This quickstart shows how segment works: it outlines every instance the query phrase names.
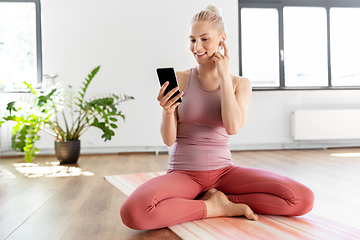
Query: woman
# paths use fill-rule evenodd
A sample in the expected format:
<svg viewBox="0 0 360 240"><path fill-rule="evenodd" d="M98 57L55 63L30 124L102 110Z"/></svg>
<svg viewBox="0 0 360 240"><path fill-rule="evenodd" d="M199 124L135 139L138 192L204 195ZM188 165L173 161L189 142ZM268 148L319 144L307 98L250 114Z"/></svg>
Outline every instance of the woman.
<svg viewBox="0 0 360 240"><path fill-rule="evenodd" d="M195 15L191 22L190 33L190 50L199 65L187 71L176 72L181 93L169 101L170 96L179 89L174 89L164 96L164 92L168 84L164 84L159 91L158 100L163 109L161 129L161 134L165 144L172 147L167 174L150 180L135 190L123 204L120 212L124 224L133 229L144 230L161 228L192 220L222 216L244 216L249 219L257 221L258 217L256 213L263 214L293 216L303 215L312 209L314 200L313 192L305 186L289 178L269 171L250 168L238 167L233 165L229 146L229 135L236 134L244 125L247 109L251 94L251 85L248 79L229 74L229 60L224 22L218 7L211 6ZM182 96L182 103L175 103Z"/></svg>

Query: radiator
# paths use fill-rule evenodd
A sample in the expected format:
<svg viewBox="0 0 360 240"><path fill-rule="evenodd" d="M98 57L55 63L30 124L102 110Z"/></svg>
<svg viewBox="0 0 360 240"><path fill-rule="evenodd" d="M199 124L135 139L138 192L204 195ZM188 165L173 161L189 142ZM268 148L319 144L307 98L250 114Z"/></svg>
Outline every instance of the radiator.
<svg viewBox="0 0 360 240"><path fill-rule="evenodd" d="M0 128L0 153L13 149L11 147L11 133L12 129L9 123L4 123ZM0 117L1 115L2 117L1 113L0 111Z"/></svg>
<svg viewBox="0 0 360 240"><path fill-rule="evenodd" d="M344 109L338 110L334 109L332 110L297 110L293 111L291 121L292 131L292 135L295 140L337 140L356 139L360 139L360 109Z"/></svg>

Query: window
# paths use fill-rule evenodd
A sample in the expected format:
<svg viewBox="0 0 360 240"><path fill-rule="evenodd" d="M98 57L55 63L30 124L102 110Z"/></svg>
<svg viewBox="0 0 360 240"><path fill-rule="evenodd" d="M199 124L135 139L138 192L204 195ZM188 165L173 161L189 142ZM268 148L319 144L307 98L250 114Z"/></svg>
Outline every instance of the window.
<svg viewBox="0 0 360 240"><path fill-rule="evenodd" d="M360 8L330 8L330 20L331 58L331 68L332 82L333 86L345 86L360 85L360 36L358 28L360 21Z"/></svg>
<svg viewBox="0 0 360 240"><path fill-rule="evenodd" d="M242 27L242 43L243 75L252 80L252 86L272 86L274 87L279 86L279 70L278 29L278 16L277 9L263 9L243 8L241 16L243 24Z"/></svg>
<svg viewBox="0 0 360 240"><path fill-rule="evenodd" d="M294 87L299 86L327 86L328 82L327 65L327 49L326 44L327 40L326 23L326 12L325 8L309 7L285 7L283 11L284 15L284 59L285 81L285 86L290 86Z"/></svg>
<svg viewBox="0 0 360 240"><path fill-rule="evenodd" d="M21 83L25 81L38 87L38 83L41 83L42 75L41 42L40 19L40 0L7 1L0 0L0 91L15 91L27 86Z"/></svg>
<svg viewBox="0 0 360 240"><path fill-rule="evenodd" d="M352 0L335 0L331 1L315 0L279 0L275 1L263 0L239 0L240 42L240 75L249 78L255 90L302 89L360 89L360 35L356 27L360 25L360 1Z"/></svg>

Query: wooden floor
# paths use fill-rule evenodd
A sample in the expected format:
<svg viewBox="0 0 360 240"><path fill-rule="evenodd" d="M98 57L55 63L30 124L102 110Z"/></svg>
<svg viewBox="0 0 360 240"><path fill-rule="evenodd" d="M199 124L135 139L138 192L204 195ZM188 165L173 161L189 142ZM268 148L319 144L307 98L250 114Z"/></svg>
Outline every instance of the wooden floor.
<svg viewBox="0 0 360 240"><path fill-rule="evenodd" d="M168 229L163 229L151 231L138 231L132 230L123 225L119 216L119 209L126 196L102 178L107 175L111 175L166 170L168 155L140 154L123 154L121 155L103 155L81 156L77 165L84 172L90 176L60 177L47 177L29 178L15 168L14 163L24 162L22 158L0 158L3 170L8 173L5 177L13 177L0 179L0 239L14 239L18 240L42 239L46 240L57 239L67 240L72 239L180 239ZM307 185L316 193L316 203L313 213L335 220L360 229L360 207L359 203L360 193L360 148L344 148L342 149L314 150L249 151L232 153L235 164L240 166L261 168L271 170L291 177ZM48 162L57 162L54 156L36 158L34 162L44 166Z"/></svg>

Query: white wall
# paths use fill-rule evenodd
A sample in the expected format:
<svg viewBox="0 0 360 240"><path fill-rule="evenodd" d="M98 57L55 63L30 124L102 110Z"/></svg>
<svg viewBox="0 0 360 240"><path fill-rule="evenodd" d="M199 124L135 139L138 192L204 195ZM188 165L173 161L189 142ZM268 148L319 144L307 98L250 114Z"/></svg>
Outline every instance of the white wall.
<svg viewBox="0 0 360 240"><path fill-rule="evenodd" d="M152 149L165 149L159 132L161 109L156 99L160 87L154 70L158 67L172 66L178 70L188 69L196 64L188 48L189 23L192 16L209 5L209 1L175 1L163 0L147 1L143 0L127 1L118 1L112 0L96 1L42 0L42 23L43 59L44 73L57 73L61 76L58 79L69 84L79 86L89 71L98 64L102 66L98 74L89 89L89 97L104 92L125 93L134 96L135 100L126 102L120 107L126 116L126 122L120 126L114 138L109 142L103 143L100 130L89 131L82 139L83 147L97 147L106 148L110 151L116 150L137 149L147 148ZM232 72L238 73L238 42L237 1L218 1L211 2L222 8L224 16L228 19L227 26L229 38L228 42L233 58L231 65ZM53 144L45 135L38 146L44 148L51 148Z"/></svg>
<svg viewBox="0 0 360 240"><path fill-rule="evenodd" d="M236 135L231 137L230 143L233 149L271 149L294 148L319 148L349 146L360 146L360 141L356 140L349 141L345 140L329 141L294 141L291 136L291 115L292 111L302 109L360 109L360 90L314 90L312 91L255 91L250 102L248 116L244 128Z"/></svg>
<svg viewBox="0 0 360 240"><path fill-rule="evenodd" d="M123 103L120 107L126 116L126 122L120 124L115 136L110 142L103 143L100 130L92 129L82 137L83 152L107 152L155 150L168 149L163 145L159 131L161 109L156 99L159 87L155 71L157 67L173 66L177 70L188 69L196 64L188 48L188 30L191 17L211 3L221 7L227 24L228 46L230 51L231 64L230 69L233 74L238 74L238 0L219 1L189 0L178 1L172 0L134 0L130 1L108 0L99 1L91 0L86 1L74 0L42 0L42 22L43 62L44 74L59 73L58 80L78 88L87 74L97 65L103 66L89 88L88 97L105 93L124 93L134 96L135 100ZM360 108L360 91L271 91L253 92L246 125L237 135L231 137L231 145L233 149L254 149L342 145L345 143L321 143L313 144L292 142L290 134L290 114L293 109L324 108ZM45 134L37 146L44 151L53 151L53 139ZM356 142L351 142L344 145L360 144Z"/></svg>

